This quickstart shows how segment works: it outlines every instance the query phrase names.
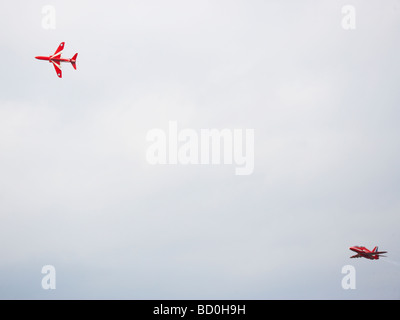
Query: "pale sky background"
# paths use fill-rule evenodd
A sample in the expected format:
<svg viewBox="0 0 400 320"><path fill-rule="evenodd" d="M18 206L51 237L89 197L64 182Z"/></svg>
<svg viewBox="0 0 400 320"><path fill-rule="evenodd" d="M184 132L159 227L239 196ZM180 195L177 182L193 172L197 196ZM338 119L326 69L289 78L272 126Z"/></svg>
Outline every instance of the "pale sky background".
<svg viewBox="0 0 400 320"><path fill-rule="evenodd" d="M377 1L240 1L236 0L198 1L8 1L0 0L0 44L0 299L400 299L400 167L400 62L400 0ZM234 176L234 165L151 165L146 162L146 133L153 128L168 129L168 122L176 120L179 128L255 129L255 167L252 176ZM66 42L63 57L69 58L78 51L77 72L69 64L63 64L63 79L58 79L51 64L33 58L38 55L51 55L62 40ZM362 245L388 251L388 257L377 261L350 258L349 246ZM356 268L356 290L342 290L342 267L350 264ZM56 290L42 290L42 266L53 265L56 270ZM342 29L342 6L349 4L356 8L356 30ZM56 10L56 30L42 29L42 6L53 5Z"/></svg>

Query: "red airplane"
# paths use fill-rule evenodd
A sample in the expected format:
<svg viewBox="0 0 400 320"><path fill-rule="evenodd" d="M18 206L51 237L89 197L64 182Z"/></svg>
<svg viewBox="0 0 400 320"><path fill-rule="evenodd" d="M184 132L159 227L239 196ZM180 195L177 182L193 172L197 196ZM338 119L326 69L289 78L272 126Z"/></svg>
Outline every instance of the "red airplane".
<svg viewBox="0 0 400 320"><path fill-rule="evenodd" d="M58 77L62 79L61 62L70 62L75 70L76 70L76 61L78 53L77 53L70 59L65 59L61 58L61 54L64 48L64 42L62 42L57 49L54 54L48 57L44 56L37 56L34 58L41 60L46 60L52 63L53 64Z"/></svg>
<svg viewBox="0 0 400 320"><path fill-rule="evenodd" d="M356 252L357 254L350 257L351 258L359 258L363 257L372 260L378 260L381 254L388 253L385 251L379 252L377 246L371 251L368 249L362 246L355 246L348 248L352 251ZM381 256L384 257L386 256Z"/></svg>

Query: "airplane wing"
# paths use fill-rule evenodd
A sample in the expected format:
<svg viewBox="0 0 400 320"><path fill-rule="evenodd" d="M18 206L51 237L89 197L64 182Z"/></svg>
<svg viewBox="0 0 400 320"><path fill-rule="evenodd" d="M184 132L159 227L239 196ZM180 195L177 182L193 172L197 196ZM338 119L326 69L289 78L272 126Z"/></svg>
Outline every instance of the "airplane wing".
<svg viewBox="0 0 400 320"><path fill-rule="evenodd" d="M63 50L64 48L64 46L65 42L62 42L59 46L55 52L51 57L52 58L60 58Z"/></svg>
<svg viewBox="0 0 400 320"><path fill-rule="evenodd" d="M54 66L56 73L59 78L62 78L62 74L61 65L58 61L58 63L53 61L51 61Z"/></svg>
<svg viewBox="0 0 400 320"><path fill-rule="evenodd" d="M377 255L386 253L388 252L383 251L385 252L365 252L362 254L369 255Z"/></svg>
<svg viewBox="0 0 400 320"><path fill-rule="evenodd" d="M351 258L359 258L363 257L359 254L357 254L350 257Z"/></svg>

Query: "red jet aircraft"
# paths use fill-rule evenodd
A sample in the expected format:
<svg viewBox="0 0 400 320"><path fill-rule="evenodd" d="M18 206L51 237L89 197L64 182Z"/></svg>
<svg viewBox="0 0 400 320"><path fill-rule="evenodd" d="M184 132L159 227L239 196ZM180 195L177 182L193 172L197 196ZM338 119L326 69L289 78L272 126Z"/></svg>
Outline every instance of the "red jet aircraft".
<svg viewBox="0 0 400 320"><path fill-rule="evenodd" d="M57 49L54 54L48 57L44 56L37 56L34 58L41 60L46 60L52 63L53 64L58 77L62 79L61 62L70 62L76 71L76 61L78 53L77 53L70 59L63 59L61 58L61 54L64 48L64 42L62 42Z"/></svg>
<svg viewBox="0 0 400 320"><path fill-rule="evenodd" d="M381 254L388 253L385 251L379 252L377 246L371 251L368 249L362 246L355 246L348 248L352 251L356 252L357 254L350 257L351 258L359 258L363 257L372 260L378 260ZM384 257L386 256L381 256Z"/></svg>

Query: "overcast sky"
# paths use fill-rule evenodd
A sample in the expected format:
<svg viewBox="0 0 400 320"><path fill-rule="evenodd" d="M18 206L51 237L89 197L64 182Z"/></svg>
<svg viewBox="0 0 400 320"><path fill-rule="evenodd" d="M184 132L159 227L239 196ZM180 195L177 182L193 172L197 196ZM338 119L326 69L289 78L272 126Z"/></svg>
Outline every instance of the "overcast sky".
<svg viewBox="0 0 400 320"><path fill-rule="evenodd" d="M88 1L0 1L0 93L0 299L400 299L400 169L400 90L400 1L259 1L220 0L216 1ZM177 121L178 129L254 129L254 173L243 176L235 175L235 165L150 165L146 160L147 132L155 127L167 131L169 121ZM58 79L50 63L33 59L38 55L51 55L62 41L66 41L63 57L70 58L78 51L77 70L64 63L62 79ZM349 258L353 253L347 249L356 244L388 251L388 257L375 261ZM41 285L43 265L54 265L56 272L56 290L44 290ZM344 290L341 285L345 264L356 268L356 290ZM342 6L351 4L356 9L355 29L344 30ZM52 5L56 10L55 30L42 28L44 5Z"/></svg>

